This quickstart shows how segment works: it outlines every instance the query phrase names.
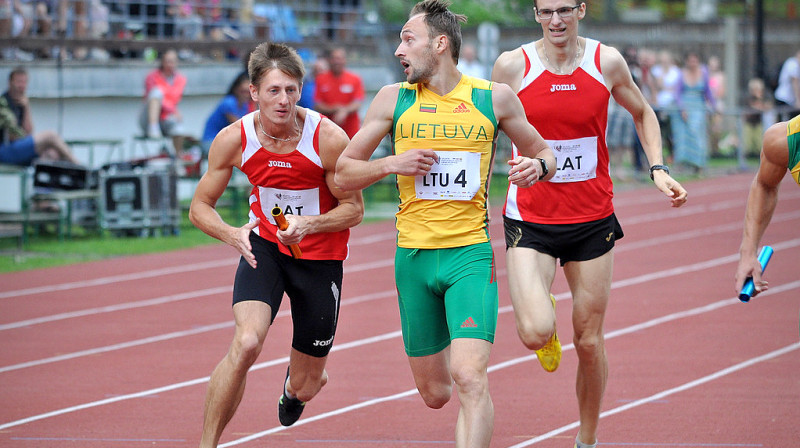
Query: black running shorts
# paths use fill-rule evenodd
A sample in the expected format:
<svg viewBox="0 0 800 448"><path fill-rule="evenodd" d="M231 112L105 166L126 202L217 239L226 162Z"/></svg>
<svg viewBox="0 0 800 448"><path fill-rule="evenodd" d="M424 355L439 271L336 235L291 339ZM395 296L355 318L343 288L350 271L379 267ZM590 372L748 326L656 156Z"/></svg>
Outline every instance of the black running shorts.
<svg viewBox="0 0 800 448"><path fill-rule="evenodd" d="M584 223L566 224L539 224L522 221L514 220L504 216L504 224L506 247L526 247L551 256L560 260L561 266L571 261L585 261L597 258L605 254L613 248L616 240L621 239L624 235L616 216L612 213L608 217Z"/></svg>
<svg viewBox="0 0 800 448"><path fill-rule="evenodd" d="M271 307L273 321L279 310L284 293L289 296L293 326L293 336L292 347L302 353L317 357L325 357L329 352L333 342L337 324L343 273L343 262L338 260L297 260L280 252L277 245L251 232L250 240L258 267L254 269L241 257L235 278L233 296L233 304L249 300L262 301Z"/></svg>

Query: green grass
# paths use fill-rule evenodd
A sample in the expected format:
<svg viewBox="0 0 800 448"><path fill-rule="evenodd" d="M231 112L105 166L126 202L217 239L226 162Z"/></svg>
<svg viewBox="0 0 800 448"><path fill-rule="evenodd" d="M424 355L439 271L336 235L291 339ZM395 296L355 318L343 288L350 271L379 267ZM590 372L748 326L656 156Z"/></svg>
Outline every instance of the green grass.
<svg viewBox="0 0 800 448"><path fill-rule="evenodd" d="M163 252L201 246L220 242L202 232L191 224L187 216L188 203L183 203L179 235L162 235L156 231L150 236L117 236L108 231L102 232L91 230L78 226L73 226L73 235L69 238L59 241L55 224L49 224L30 232L23 254L16 254L16 238L0 238L0 273L44 268L124 256ZM396 190L392 181L388 180L366 190L364 194L367 207L367 211L364 221L369 222L388 218L396 209ZM221 199L218 211L224 220L230 224L239 223L243 224L247 218L247 203L241 200L237 209L232 208L234 202L227 192Z"/></svg>
<svg viewBox="0 0 800 448"><path fill-rule="evenodd" d="M59 242L55 224L48 224L40 228L31 229L28 235L28 239L22 254L16 254L16 240L8 238L0 239L0 272L8 272L43 268L116 257L168 251L212 244L218 242L190 224L185 208L183 211L178 235L163 235L154 231L152 236L143 237L133 236L116 236L107 231L101 232L73 225L73 235ZM230 212L220 211L230 217Z"/></svg>

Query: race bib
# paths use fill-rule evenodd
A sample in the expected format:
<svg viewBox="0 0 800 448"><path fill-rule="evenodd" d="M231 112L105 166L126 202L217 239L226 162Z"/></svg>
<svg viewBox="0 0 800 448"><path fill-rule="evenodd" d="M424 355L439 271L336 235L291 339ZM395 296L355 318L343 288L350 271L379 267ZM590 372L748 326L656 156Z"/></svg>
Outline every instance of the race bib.
<svg viewBox="0 0 800 448"><path fill-rule="evenodd" d="M436 151L440 161L433 164L430 172L423 176L415 176L415 190L417 198L431 200L456 200L467 201L472 199L481 187L480 177L480 169L481 153L462 151Z"/></svg>
<svg viewBox="0 0 800 448"><path fill-rule="evenodd" d="M557 172L550 182L558 183L577 182L584 181L596 178L596 171L598 162L597 155L597 137L586 137L582 138L569 140L547 140L555 155Z"/></svg>
<svg viewBox="0 0 800 448"><path fill-rule="evenodd" d="M286 190L262 187L258 187L261 200L261 207L262 211L272 225L276 225L271 212L274 207L280 207L284 215L313 216L320 214L319 195L319 188L303 190Z"/></svg>

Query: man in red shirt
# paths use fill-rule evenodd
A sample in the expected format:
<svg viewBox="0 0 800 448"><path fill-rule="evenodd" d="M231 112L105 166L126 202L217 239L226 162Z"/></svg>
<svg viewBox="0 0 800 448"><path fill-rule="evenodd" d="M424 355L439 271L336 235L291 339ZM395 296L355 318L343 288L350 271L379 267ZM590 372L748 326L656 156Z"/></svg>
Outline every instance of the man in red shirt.
<svg viewBox="0 0 800 448"><path fill-rule="evenodd" d="M360 128L359 110L365 97L363 83L360 76L352 72L346 70L347 55L345 48L334 48L328 56L329 70L321 73L316 77L315 102L315 110L329 117L344 130L351 139Z"/></svg>

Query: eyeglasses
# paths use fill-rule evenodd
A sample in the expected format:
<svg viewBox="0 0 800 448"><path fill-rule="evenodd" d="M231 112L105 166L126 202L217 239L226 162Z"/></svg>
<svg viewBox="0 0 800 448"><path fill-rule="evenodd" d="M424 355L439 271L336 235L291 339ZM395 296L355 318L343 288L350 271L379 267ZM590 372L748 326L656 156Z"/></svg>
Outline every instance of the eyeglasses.
<svg viewBox="0 0 800 448"><path fill-rule="evenodd" d="M550 20L553 16L554 13L558 13L559 17L564 18L572 17L575 10L581 6L579 5L574 6L566 7L562 7L555 10L543 9L542 10L536 9L536 13L538 17L542 20Z"/></svg>

